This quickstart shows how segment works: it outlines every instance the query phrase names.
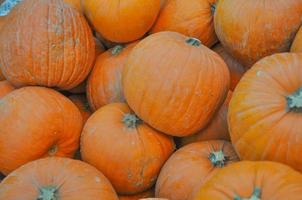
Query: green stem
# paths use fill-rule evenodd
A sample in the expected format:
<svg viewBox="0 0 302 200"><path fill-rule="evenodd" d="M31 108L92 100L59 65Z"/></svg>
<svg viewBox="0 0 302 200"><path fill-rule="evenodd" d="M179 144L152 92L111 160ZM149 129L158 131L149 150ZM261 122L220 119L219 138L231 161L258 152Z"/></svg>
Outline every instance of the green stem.
<svg viewBox="0 0 302 200"><path fill-rule="evenodd" d="M112 48L111 53L111 54L115 56L121 53L124 48L122 45L116 45L116 46Z"/></svg>
<svg viewBox="0 0 302 200"><path fill-rule="evenodd" d="M187 39L186 42L188 44L192 46L199 47L201 45L201 41L196 38L191 37Z"/></svg>
<svg viewBox="0 0 302 200"><path fill-rule="evenodd" d="M295 111L302 112L302 88L301 88L297 90L294 94L290 95L285 99L287 99L287 103L288 107L290 110L291 111Z"/></svg>
<svg viewBox="0 0 302 200"><path fill-rule="evenodd" d="M228 159L227 158L224 154L222 150L219 151L211 152L209 156L209 159L213 165L213 166L222 168L223 167L224 167L226 162L227 162Z"/></svg>
<svg viewBox="0 0 302 200"><path fill-rule="evenodd" d="M259 188L255 188L253 192L253 193L250 198L242 198L238 196L235 197L234 200L261 200L261 189Z"/></svg>
<svg viewBox="0 0 302 200"><path fill-rule="evenodd" d="M39 189L40 195L39 193L39 197L35 200L58 200L56 192L57 193L58 188L54 186L45 186L47 187L43 187Z"/></svg>
<svg viewBox="0 0 302 200"><path fill-rule="evenodd" d="M141 123L141 120L134 114L126 113L128 114L125 114L122 120L122 121L128 129L129 128L136 128L139 123Z"/></svg>
<svg viewBox="0 0 302 200"><path fill-rule="evenodd" d="M211 9L212 13L215 13L216 9L216 3L212 4L211 5Z"/></svg>

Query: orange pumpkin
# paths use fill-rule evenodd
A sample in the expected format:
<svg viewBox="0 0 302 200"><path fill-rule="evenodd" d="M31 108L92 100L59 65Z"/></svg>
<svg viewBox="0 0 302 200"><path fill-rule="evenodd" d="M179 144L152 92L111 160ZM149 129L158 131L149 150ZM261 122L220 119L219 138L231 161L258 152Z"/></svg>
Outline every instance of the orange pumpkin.
<svg viewBox="0 0 302 200"><path fill-rule="evenodd" d="M13 85L12 85L7 81L0 81L0 99L7 95L7 94L11 92L15 89Z"/></svg>
<svg viewBox="0 0 302 200"><path fill-rule="evenodd" d="M160 9L160 0L127 0L123 1L117 0L86 0L81 2L82 3L86 16L97 31L99 33L106 39L115 42L124 43L134 41L144 36L144 35L152 26L156 19Z"/></svg>
<svg viewBox="0 0 302 200"><path fill-rule="evenodd" d="M119 196L119 200L140 200L142 198L154 197L154 190L152 189L141 193L133 195L121 195Z"/></svg>
<svg viewBox="0 0 302 200"><path fill-rule="evenodd" d="M112 186L106 177L100 172L93 167L83 162L66 158L52 157L54 158L45 158L28 163L19 168L6 177L0 185L0 199L11 200L21 199L24 200L58 200L56 199L65 200L98 200L102 199L111 200L119 200Z"/></svg>
<svg viewBox="0 0 302 200"><path fill-rule="evenodd" d="M67 89L73 88L83 81L91 70L95 56L95 47L91 31L84 17L74 9L64 3L60 0L27 0L22 2L11 11L9 15L9 23L5 25L5 29L0 32L0 67L6 78L14 85L18 87L26 85L37 85Z"/></svg>
<svg viewBox="0 0 302 200"><path fill-rule="evenodd" d="M181 146L183 146L187 144L199 141L216 140L230 140L227 121L227 116L229 104L230 101L232 96L232 92L230 90L224 103L220 108L213 118L211 122L207 125L208 126L197 133L193 135L185 137L179 139L180 141Z"/></svg>
<svg viewBox="0 0 302 200"><path fill-rule="evenodd" d="M166 2L166 3L161 11L157 20L151 32L153 33L163 31L173 31L178 32L191 37L197 38L206 46L210 47L217 42L217 37L215 33L214 26L214 16L213 7L215 4L216 0L174 0Z"/></svg>
<svg viewBox="0 0 302 200"><path fill-rule="evenodd" d="M92 112L90 110L88 102L85 95L72 95L68 97L77 107L81 113L83 121L83 123L84 125L90 116L91 116Z"/></svg>
<svg viewBox="0 0 302 200"><path fill-rule="evenodd" d="M151 35L139 42L130 54L123 72L123 87L124 94L129 105L140 118L156 129L173 136L185 136L193 134L206 126L222 104L226 97L229 87L229 72L226 65L220 56L200 43L197 39L187 37L181 34L174 32L160 32Z"/></svg>
<svg viewBox="0 0 302 200"><path fill-rule="evenodd" d="M155 195L157 197L161 197L173 200L189 200L191 196L195 194L200 187L215 174L220 171L223 167L239 160L230 142L219 140L213 140L211 141L199 142L187 145L174 153L168 160L163 167L161 171L156 184Z"/></svg>
<svg viewBox="0 0 302 200"><path fill-rule="evenodd" d="M79 12L83 13L83 10L81 4L81 0L64 0L64 2L72 6L78 10Z"/></svg>
<svg viewBox="0 0 302 200"><path fill-rule="evenodd" d="M232 142L242 160L268 160L280 162L287 164L302 172L302 158L299 152L302 152L302 134L301 136L302 124L301 112L302 106L302 54L290 53L282 53L273 55L265 58L256 63L243 77L236 88L230 103L228 117L229 128Z"/></svg>
<svg viewBox="0 0 302 200"><path fill-rule="evenodd" d="M302 23L301 21L302 15L302 4L300 0L271 0L267 1L259 0L250 1L228 0L220 0L217 4L214 18L215 24L215 31L220 41L227 51L241 63L247 67L251 67L256 62L262 58L279 52L288 52L293 41L294 37Z"/></svg>
<svg viewBox="0 0 302 200"><path fill-rule="evenodd" d="M82 159L86 162L94 166L103 173L111 182L118 193L122 195L128 195L142 192L152 187L155 182L161 168L164 163L172 153L174 149L174 143L172 138L154 130L137 118L126 104L118 103L113 104L109 104L97 110L88 120L84 127L81 138L81 149Z"/></svg>
<svg viewBox="0 0 302 200"><path fill-rule="evenodd" d="M133 48L137 44L134 43L126 47L118 45L99 56L96 61L95 65L92 72L89 77L87 87L87 95L90 105L93 110L96 110L102 106L110 103L119 102L125 102L125 101L122 89L122 85L121 81L122 71L124 67L129 54Z"/></svg>
<svg viewBox="0 0 302 200"><path fill-rule="evenodd" d="M294 200L301 199L302 185L302 175L288 166L272 162L261 162L241 161L228 166L221 170L202 186L193 200L206 200L210 199L221 200Z"/></svg>
<svg viewBox="0 0 302 200"><path fill-rule="evenodd" d="M292 42L291 50L289 51L294 52L302 52L302 25L301 27L296 35L293 44Z"/></svg>
<svg viewBox="0 0 302 200"><path fill-rule="evenodd" d="M0 172L6 175L27 162L46 156L53 156L72 157L79 144L79 140L82 127L82 118L80 113L74 104L66 97L54 90L40 87L25 87L13 91L1 99L0 110Z"/></svg>
<svg viewBox="0 0 302 200"><path fill-rule="evenodd" d="M246 70L245 69L243 65L241 64L227 52L226 51L222 46L221 44L218 44L213 47L213 50L221 56L227 65L229 69L230 73L231 82L230 83L230 90L234 90L241 78L244 74Z"/></svg>

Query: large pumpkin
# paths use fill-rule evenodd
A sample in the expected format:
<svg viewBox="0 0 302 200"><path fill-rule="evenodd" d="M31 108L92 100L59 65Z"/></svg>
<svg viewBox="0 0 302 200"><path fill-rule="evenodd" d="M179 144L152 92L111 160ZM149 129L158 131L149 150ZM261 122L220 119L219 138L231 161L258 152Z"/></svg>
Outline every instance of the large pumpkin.
<svg viewBox="0 0 302 200"><path fill-rule="evenodd" d="M191 38L175 32L159 32L151 35L139 42L130 54L123 73L123 84L124 94L129 105L140 118L153 127L165 133L175 136L185 136L195 133L206 126L224 101L228 91L229 85L229 73L226 65L220 56L200 43L197 39Z"/></svg>
<svg viewBox="0 0 302 200"><path fill-rule="evenodd" d="M213 47L213 50L221 56L227 65L229 69L230 73L230 90L234 90L241 78L244 74L246 70L245 69L243 65L241 64L232 56L223 48L221 44L218 44Z"/></svg>
<svg viewBox="0 0 302 200"><path fill-rule="evenodd" d="M173 31L178 32L191 37L197 38L205 45L210 47L217 42L217 39L214 28L214 12L213 10L216 0L174 0L172 1L167 1L162 9L156 22L152 29L152 33L163 31Z"/></svg>
<svg viewBox="0 0 302 200"><path fill-rule="evenodd" d="M302 120L301 116L302 106L302 54L290 53L282 53L273 55L265 58L254 65L243 77L236 88L230 103L228 117L229 128L232 142L241 158L245 160L269 160L281 162L289 165L298 170L302 171L302 159L301 155L302 149Z"/></svg>
<svg viewBox="0 0 302 200"><path fill-rule="evenodd" d="M91 116L92 112L91 113L90 108L87 100L85 95L72 95L68 97L77 107L81 113L83 121L83 123L84 125L90 116Z"/></svg>
<svg viewBox="0 0 302 200"><path fill-rule="evenodd" d="M151 189L149 190L148 190L144 192L138 194L132 195L119 195L119 200L140 200L141 198L145 198L154 197L154 191L155 190Z"/></svg>
<svg viewBox="0 0 302 200"><path fill-rule="evenodd" d="M185 137L179 138L181 146L191 143L199 141L216 140L230 140L227 121L227 116L229 104L230 101L232 96L232 92L230 90L224 103L220 108L211 121L206 127L197 133L193 135Z"/></svg>
<svg viewBox="0 0 302 200"><path fill-rule="evenodd" d="M285 52L289 51L292 42L298 30L302 23L302 4L301 0L255 0L251 1L237 0L220 0L217 4L214 18L216 34L224 47L239 61L247 67L249 67L262 58L269 55L280 52Z"/></svg>
<svg viewBox="0 0 302 200"><path fill-rule="evenodd" d="M291 52L302 52L302 25L301 27L296 35L291 47Z"/></svg>
<svg viewBox="0 0 302 200"><path fill-rule="evenodd" d="M174 143L172 138L154 130L137 118L126 104L118 103L106 105L95 112L88 120L84 127L81 138L81 151L83 160L94 166L102 172L111 182L116 190L120 194L135 194L149 189L155 182L161 168L164 163L172 153L174 149Z"/></svg>
<svg viewBox="0 0 302 200"><path fill-rule="evenodd" d="M0 199L11 200L58 200L98 200L102 199L107 200L119 200L112 186L108 180L103 174L93 167L83 162L66 158L52 157L54 158L45 158L28 163L16 170L6 177L0 185Z"/></svg>
<svg viewBox="0 0 302 200"><path fill-rule="evenodd" d="M80 113L74 104L68 99L61 94L51 89L39 87L24 87L13 91L1 99L0 108L0 172L6 175L22 165L32 160L47 156L55 156L72 157L79 144L79 139L82 127L82 118Z"/></svg>
<svg viewBox="0 0 302 200"><path fill-rule="evenodd" d="M218 172L208 181L202 186L196 196L191 200L208 200L212 199L219 200L301 200L302 184L302 175L288 166L272 162L261 162L241 161L228 166Z"/></svg>
<svg viewBox="0 0 302 200"><path fill-rule="evenodd" d="M88 81L87 90L87 95L90 105L93 110L96 110L102 106L110 103L119 102L125 102L124 94L123 94L121 81L122 71L124 67L127 60L129 54L133 48L137 43L133 43L126 47L122 46L123 45L118 45L104 53L100 55L97 59L94 67L92 72L89 77Z"/></svg>
<svg viewBox="0 0 302 200"><path fill-rule="evenodd" d="M239 160L232 146L229 142L216 140L211 141L199 142L188 145L180 149L171 156L162 168L156 184L155 196L166 198L172 200L189 200L205 182L222 168L229 164Z"/></svg>
<svg viewBox="0 0 302 200"><path fill-rule="evenodd" d="M5 29L0 32L0 66L3 73L8 80L13 84L18 87L26 85L37 85L67 89L73 88L83 81L91 70L95 55L94 42L89 26L82 15L73 8L59 0L27 0L20 3L13 9L9 15L9 23L5 25Z"/></svg>
<svg viewBox="0 0 302 200"><path fill-rule="evenodd" d="M115 42L123 43L133 41L143 37L146 32L151 28L156 19L160 9L160 0L126 0L122 1L118 0L82 0L82 4L85 13L87 17L96 30L106 39Z"/></svg>
<svg viewBox="0 0 302 200"><path fill-rule="evenodd" d="M0 81L0 99L7 95L7 94L11 92L16 88L7 81Z"/></svg>

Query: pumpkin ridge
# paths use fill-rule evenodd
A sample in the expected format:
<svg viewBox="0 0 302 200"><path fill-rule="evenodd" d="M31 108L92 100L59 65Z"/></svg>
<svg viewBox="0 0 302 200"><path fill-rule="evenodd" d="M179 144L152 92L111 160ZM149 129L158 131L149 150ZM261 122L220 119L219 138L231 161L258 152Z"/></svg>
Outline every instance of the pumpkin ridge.
<svg viewBox="0 0 302 200"><path fill-rule="evenodd" d="M259 188L255 188L250 198L242 198L238 196L235 197L234 200L261 200L261 189Z"/></svg>

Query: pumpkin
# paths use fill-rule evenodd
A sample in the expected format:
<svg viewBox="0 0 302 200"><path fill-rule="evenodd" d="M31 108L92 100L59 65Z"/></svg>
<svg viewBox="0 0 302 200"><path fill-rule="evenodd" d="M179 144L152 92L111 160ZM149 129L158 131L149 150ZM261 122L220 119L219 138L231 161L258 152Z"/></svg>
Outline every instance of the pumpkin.
<svg viewBox="0 0 302 200"><path fill-rule="evenodd" d="M197 142L181 148L170 157L163 167L161 171L156 184L155 195L157 197L167 198L173 200L189 200L191 196L195 194L198 189L211 177L218 172L224 167L239 160L230 142L219 140L213 140L211 141Z"/></svg>
<svg viewBox="0 0 302 200"><path fill-rule="evenodd" d="M154 190L152 189L141 193L133 195L121 195L119 196L119 200L138 200L142 198L154 197Z"/></svg>
<svg viewBox="0 0 302 200"><path fill-rule="evenodd" d="M9 14L9 22L0 33L0 67L6 78L14 85L18 87L29 85L36 85L52 87L56 87L62 89L69 89L74 87L83 81L91 70L95 55L94 43L91 31L83 16L74 9L64 3L60 0L27 0L18 4Z"/></svg>
<svg viewBox="0 0 302 200"><path fill-rule="evenodd" d="M230 90L234 90L241 78L244 74L246 70L245 69L243 65L241 64L234 58L223 48L221 44L218 44L213 47L213 50L221 56L227 65L230 72Z"/></svg>
<svg viewBox="0 0 302 200"><path fill-rule="evenodd" d="M12 85L7 81L0 81L0 99L2 98L15 89L13 85Z"/></svg>
<svg viewBox="0 0 302 200"><path fill-rule="evenodd" d="M301 27L296 35L291 47L291 50L289 51L294 52L302 52L302 25Z"/></svg>
<svg viewBox="0 0 302 200"><path fill-rule="evenodd" d="M215 5L216 0L174 0L166 2L166 3L161 11L157 20L151 32L153 33L163 31L173 31L178 32L191 37L197 38L206 46L210 47L217 42L217 37L215 33L214 26L213 6Z"/></svg>
<svg viewBox="0 0 302 200"><path fill-rule="evenodd" d="M83 123L84 125L90 116L91 116L92 112L90 110L88 102L85 95L72 95L68 97L77 107L81 113L83 121Z"/></svg>
<svg viewBox="0 0 302 200"><path fill-rule="evenodd" d="M103 174L93 167L83 162L66 158L53 157L51 158L46 158L30 162L19 168L6 177L0 185L0 199L11 200L21 199L26 200L58 200L56 199L65 200L98 200L102 199L111 200L119 200L112 186L108 180Z"/></svg>
<svg viewBox="0 0 302 200"><path fill-rule="evenodd" d="M100 108L90 117L84 127L81 138L81 154L84 161L94 166L103 173L111 182L117 192L122 195L128 195L140 193L152 187L155 182L161 168L164 163L172 153L174 149L174 143L172 138L156 131L140 120L130 109L126 104L120 103L113 103Z"/></svg>
<svg viewBox="0 0 302 200"><path fill-rule="evenodd" d="M98 33L106 39L114 42L123 43L134 41L144 36L144 35L152 26L156 19L160 9L160 0L127 0L123 1L117 0L82 0L82 4L85 13L88 19L94 27Z"/></svg>
<svg viewBox="0 0 302 200"><path fill-rule="evenodd" d="M66 97L54 90L40 87L25 87L11 92L1 99L0 108L0 172L6 175L22 165L28 162L42 157L51 156L72 157L79 144L79 140L82 127L82 118L80 113L74 104Z"/></svg>
<svg viewBox="0 0 302 200"><path fill-rule="evenodd" d="M230 102L228 116L228 121L231 139L233 144L241 159L246 160L268 160L280 162L287 164L302 172L302 158L299 152L302 152L302 137L301 133L302 127L302 120L301 116L302 104L302 54L288 53L282 53L270 56L263 59L258 62L243 76L236 89Z"/></svg>
<svg viewBox="0 0 302 200"><path fill-rule="evenodd" d="M75 87L71 89L68 90L69 93L76 94L82 94L86 92L87 79L85 80Z"/></svg>
<svg viewBox="0 0 302 200"><path fill-rule="evenodd" d="M203 129L197 133L193 135L185 137L179 139L180 141L181 146L183 146L187 144L199 141L216 140L230 140L227 121L227 116L229 104L230 101L232 96L232 92L230 90L224 103L220 108L213 118L211 122Z"/></svg>
<svg viewBox="0 0 302 200"><path fill-rule="evenodd" d="M129 54L133 48L137 43L133 43L126 47L122 46L123 45L118 45L113 48L108 50L97 58L95 65L89 77L87 87L87 95L90 105L93 110L96 110L100 107L110 103L119 102L125 102L125 100L122 89L122 85L121 81L122 71L124 67Z"/></svg>
<svg viewBox="0 0 302 200"><path fill-rule="evenodd" d="M122 78L124 95L129 105L141 119L154 128L167 134L175 136L185 136L193 134L205 127L210 121L225 99L229 88L229 72L226 65L220 56L200 43L197 39L191 38L175 32L160 32L151 35L139 42L130 54L123 72Z"/></svg>
<svg viewBox="0 0 302 200"><path fill-rule="evenodd" d="M81 0L64 0L64 2L72 6L78 10L78 11L82 13L83 11L81 5Z"/></svg>
<svg viewBox="0 0 302 200"><path fill-rule="evenodd" d="M289 200L296 200L301 199L302 185L302 175L288 166L282 164L271 162L263 162L241 161L228 166L218 172L208 181L202 186L193 200L204 200L208 199L223 200Z"/></svg>
<svg viewBox="0 0 302 200"><path fill-rule="evenodd" d="M276 53L289 51L291 43L293 42L294 37L302 23L301 19L302 15L302 5L300 0L257 0L251 1L229 0L220 0L217 4L214 18L215 30L220 41L227 51L246 67L250 67L255 63L262 58Z"/></svg>

